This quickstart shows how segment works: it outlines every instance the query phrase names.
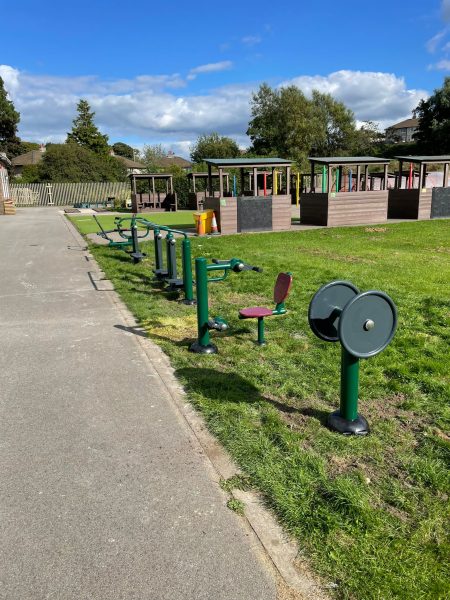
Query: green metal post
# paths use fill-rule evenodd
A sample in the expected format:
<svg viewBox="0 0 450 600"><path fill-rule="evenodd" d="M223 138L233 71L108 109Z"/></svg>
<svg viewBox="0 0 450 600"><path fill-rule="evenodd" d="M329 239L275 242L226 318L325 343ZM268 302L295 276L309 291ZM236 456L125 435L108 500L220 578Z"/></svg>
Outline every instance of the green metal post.
<svg viewBox="0 0 450 600"><path fill-rule="evenodd" d="M161 242L160 231L157 227L154 230L154 240L155 262L155 269L160 271L163 267L162 263L161 246Z"/></svg>
<svg viewBox="0 0 450 600"><path fill-rule="evenodd" d="M191 305L195 303L193 292L192 264L191 259L191 246L190 241L187 237L182 240L182 259L183 281L184 290L185 298L184 303L187 304L191 304Z"/></svg>
<svg viewBox="0 0 450 600"><path fill-rule="evenodd" d="M324 165L322 169L322 193L326 193L327 189L327 179L326 170L326 166Z"/></svg>
<svg viewBox="0 0 450 600"><path fill-rule="evenodd" d="M217 348L214 344L210 343L209 329L208 324L208 293L207 258L200 257L195 259L195 266L197 301L198 340L190 346L191 352L207 354L217 353Z"/></svg>
<svg viewBox="0 0 450 600"><path fill-rule="evenodd" d="M168 273L167 278L170 279L174 278L173 268L173 264L171 246L171 242L174 238L173 234L169 231L165 239L166 243L166 259L167 269Z"/></svg>
<svg viewBox="0 0 450 600"><path fill-rule="evenodd" d="M359 359L353 356L342 347L341 360L341 385L340 408L340 416L347 421L355 421L358 417L358 401L359 379Z"/></svg>
<svg viewBox="0 0 450 600"><path fill-rule="evenodd" d="M264 318L262 317L258 317L258 344L261 345L265 345L266 343L264 335L265 333Z"/></svg>

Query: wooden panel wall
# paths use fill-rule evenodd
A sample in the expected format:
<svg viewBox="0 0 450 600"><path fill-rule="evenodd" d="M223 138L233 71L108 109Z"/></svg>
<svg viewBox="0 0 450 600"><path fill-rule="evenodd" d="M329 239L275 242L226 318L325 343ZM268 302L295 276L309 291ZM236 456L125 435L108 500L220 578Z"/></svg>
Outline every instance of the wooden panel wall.
<svg viewBox="0 0 450 600"><path fill-rule="evenodd" d="M419 209L418 220L429 220L431 215L432 190L433 189L426 189L426 191L421 191L419 199Z"/></svg>
<svg viewBox="0 0 450 600"><path fill-rule="evenodd" d="M338 193L333 196L330 195L328 202L328 225L332 226L366 224L374 224L383 223L387 221L388 193L387 189L378 191L368 191L348 193Z"/></svg>
<svg viewBox="0 0 450 600"><path fill-rule="evenodd" d="M388 193L388 218L399 219L418 219L419 207L419 189L414 189L410 190L406 189L390 189Z"/></svg>
<svg viewBox="0 0 450 600"><path fill-rule="evenodd" d="M221 206L219 198L207 197L209 198L205 198L204 205L205 210L210 209L214 210L216 216L219 232L225 235L235 233L237 232L237 201L235 197L229 197L225 198L226 206Z"/></svg>
<svg viewBox="0 0 450 600"><path fill-rule="evenodd" d="M285 231L291 229L291 197L287 195L274 195L272 198L272 231Z"/></svg>
<svg viewBox="0 0 450 600"><path fill-rule="evenodd" d="M328 195L324 193L302 193L300 197L300 220L302 224L317 225L321 225L325 226L328 225Z"/></svg>

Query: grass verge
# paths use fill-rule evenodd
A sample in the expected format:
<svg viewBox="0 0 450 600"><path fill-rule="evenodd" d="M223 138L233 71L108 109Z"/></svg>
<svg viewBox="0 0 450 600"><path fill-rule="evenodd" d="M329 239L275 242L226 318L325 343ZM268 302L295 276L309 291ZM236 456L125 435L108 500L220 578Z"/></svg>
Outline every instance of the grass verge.
<svg viewBox="0 0 450 600"><path fill-rule="evenodd" d="M230 331L213 337L221 353L212 357L189 354L186 349L196 334L195 308L183 306L152 281L152 244L141 245L150 258L133 266L125 253L115 249L91 246L94 256L149 336L165 350L196 408L202 413L211 431L217 436L243 470L247 483L260 491L287 531L296 536L316 571L334 586L336 597L348 599L442 599L450 597L449 495L450 301L450 221L435 221L392 225L193 239L193 255L225 259L234 256L265 268L263 273L231 274L226 282L210 285L210 315L220 314L230 322ZM399 310L399 329L393 342L382 354L361 363L360 412L368 418L373 433L365 438L346 438L325 428L326 416L339 405L339 345L322 343L310 332L307 319L308 302L320 285L335 279L349 279L362 290L380 289L392 296ZM267 347L255 347L256 323L237 320L238 308L257 304L270 305L275 274L285 269L294 272L293 291L287 302L288 315L267 319Z"/></svg>
<svg viewBox="0 0 450 600"><path fill-rule="evenodd" d="M139 216L161 225L171 226L175 228L194 228L193 211L186 211L151 213L144 213ZM76 226L80 232L85 235L98 232L99 228L97 224L90 214L80 216L70 216L69 218ZM104 229L114 229L114 219L118 216L122 218L132 217L131 213L125 213L118 215L109 215L97 214L96 216Z"/></svg>

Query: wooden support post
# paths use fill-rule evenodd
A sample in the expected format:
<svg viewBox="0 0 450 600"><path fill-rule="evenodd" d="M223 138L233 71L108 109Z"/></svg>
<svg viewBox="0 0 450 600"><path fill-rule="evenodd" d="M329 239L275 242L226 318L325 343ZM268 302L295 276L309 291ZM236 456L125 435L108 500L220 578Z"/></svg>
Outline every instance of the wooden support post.
<svg viewBox="0 0 450 600"><path fill-rule="evenodd" d="M315 171L315 162L313 161L311 161L311 185L310 192L315 192L315 183L314 179Z"/></svg>
<svg viewBox="0 0 450 600"><path fill-rule="evenodd" d="M364 170L364 191L368 191L368 165L365 165Z"/></svg>
<svg viewBox="0 0 450 600"><path fill-rule="evenodd" d="M292 167L288 166L286 168L286 193L289 197L290 193L290 178L291 168Z"/></svg>
<svg viewBox="0 0 450 600"><path fill-rule="evenodd" d="M331 165L329 165L327 171L327 187L326 185L327 190L327 194L329 194L331 193L332 181L332 169Z"/></svg>
<svg viewBox="0 0 450 600"><path fill-rule="evenodd" d="M212 168L210 164L208 164L208 188L209 196L212 197L213 197L212 183Z"/></svg>
<svg viewBox="0 0 450 600"><path fill-rule="evenodd" d="M229 192L229 175L228 172L225 176L226 182L226 190L228 194Z"/></svg>
<svg viewBox="0 0 450 600"><path fill-rule="evenodd" d="M360 190L360 185L361 169L360 165L357 165L356 170L356 192L359 192Z"/></svg>
<svg viewBox="0 0 450 600"><path fill-rule="evenodd" d="M223 169L219 167L219 196L221 199L224 195L223 180Z"/></svg>
<svg viewBox="0 0 450 600"><path fill-rule="evenodd" d="M170 180L170 191L173 196L173 178L171 175Z"/></svg>
<svg viewBox="0 0 450 600"><path fill-rule="evenodd" d="M420 165L419 174L419 189L421 192L422 188L426 187L426 182L427 164L423 163L425 164Z"/></svg>
<svg viewBox="0 0 450 600"><path fill-rule="evenodd" d="M402 184L402 180L403 162L401 161L399 161L399 171L397 183L396 187L397 189L401 189Z"/></svg>
<svg viewBox="0 0 450 600"><path fill-rule="evenodd" d="M196 193L195 176L195 174L192 174L192 181L193 189L193 193Z"/></svg>
<svg viewBox="0 0 450 600"><path fill-rule="evenodd" d="M240 168L240 192L242 196L244 195L245 185L245 180L244 169L242 168Z"/></svg>
<svg viewBox="0 0 450 600"><path fill-rule="evenodd" d="M337 181L336 192L339 192L340 190L343 186L343 167L341 164L338 169L338 174Z"/></svg>
<svg viewBox="0 0 450 600"><path fill-rule="evenodd" d="M258 196L258 186L257 173L257 169L255 166L253 169L253 188L254 196Z"/></svg>
<svg viewBox="0 0 450 600"><path fill-rule="evenodd" d="M386 163L384 166L384 174L383 187L380 189L387 190L388 188L388 166Z"/></svg>
<svg viewBox="0 0 450 600"><path fill-rule="evenodd" d="M448 187L448 181L449 167L449 163L445 163L444 165L443 178L443 187Z"/></svg>

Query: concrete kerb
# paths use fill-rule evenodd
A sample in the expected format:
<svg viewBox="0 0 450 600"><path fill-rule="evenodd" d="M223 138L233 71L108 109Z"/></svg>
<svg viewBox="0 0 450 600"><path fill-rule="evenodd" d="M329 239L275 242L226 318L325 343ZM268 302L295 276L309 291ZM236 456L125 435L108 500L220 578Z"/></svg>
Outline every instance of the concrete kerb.
<svg viewBox="0 0 450 600"><path fill-rule="evenodd" d="M225 450L209 431L202 417L187 400L185 391L174 375L174 370L167 355L154 343L147 336L144 329L139 326L133 316L114 289L112 283L105 276L86 246L86 242L73 225L65 216L61 215L77 244L85 250L85 257L92 265L91 278L95 288L102 292L118 310L131 335L140 349L144 358L152 365L166 390L178 417L187 426L192 440L206 459L206 463L212 480L219 484L220 480L227 479L241 472ZM277 583L279 600L329 600L325 587L312 573L306 563L301 558L302 554L296 542L288 537L271 513L266 509L260 496L254 491L233 490L228 494L245 504L244 516L238 520L253 540L252 547L260 559L271 571Z"/></svg>

